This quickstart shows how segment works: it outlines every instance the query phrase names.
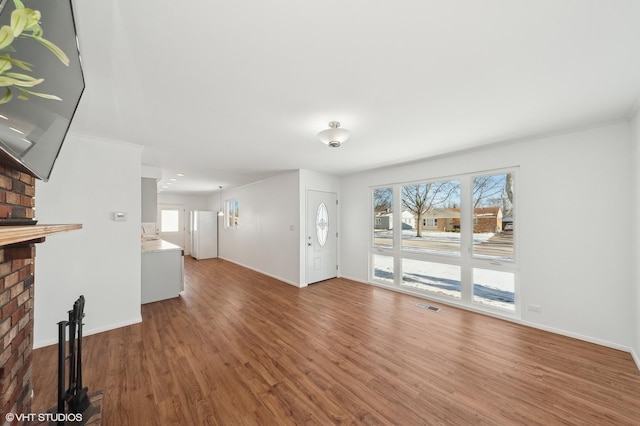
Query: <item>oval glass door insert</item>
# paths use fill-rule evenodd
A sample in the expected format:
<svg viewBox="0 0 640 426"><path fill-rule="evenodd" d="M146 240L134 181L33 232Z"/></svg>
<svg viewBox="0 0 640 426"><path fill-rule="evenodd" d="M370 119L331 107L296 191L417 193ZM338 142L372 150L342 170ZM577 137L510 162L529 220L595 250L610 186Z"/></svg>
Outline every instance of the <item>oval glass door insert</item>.
<svg viewBox="0 0 640 426"><path fill-rule="evenodd" d="M322 248L326 243L327 239L329 230L328 215L328 211L327 207L324 202L321 202L318 207L316 215L316 231L318 243Z"/></svg>

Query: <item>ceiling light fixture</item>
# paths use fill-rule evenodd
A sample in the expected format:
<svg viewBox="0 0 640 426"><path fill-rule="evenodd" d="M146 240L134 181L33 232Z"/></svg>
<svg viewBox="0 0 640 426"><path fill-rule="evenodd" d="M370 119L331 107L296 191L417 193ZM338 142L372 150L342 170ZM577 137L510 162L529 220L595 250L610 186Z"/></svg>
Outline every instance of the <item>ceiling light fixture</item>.
<svg viewBox="0 0 640 426"><path fill-rule="evenodd" d="M330 147L335 148L339 147L350 137L350 132L346 129L340 128L340 123L337 121L332 121L328 123L329 128L319 132L317 136L320 141Z"/></svg>

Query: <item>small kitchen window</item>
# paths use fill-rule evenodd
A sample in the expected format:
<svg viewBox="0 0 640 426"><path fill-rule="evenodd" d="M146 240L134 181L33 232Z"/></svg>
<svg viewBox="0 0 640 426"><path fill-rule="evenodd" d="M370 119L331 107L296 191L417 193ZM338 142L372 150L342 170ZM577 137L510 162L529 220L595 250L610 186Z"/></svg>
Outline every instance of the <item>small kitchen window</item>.
<svg viewBox="0 0 640 426"><path fill-rule="evenodd" d="M161 212L161 222L160 220L161 228L161 232L165 233L170 232L179 232L179 211L174 209L162 209Z"/></svg>

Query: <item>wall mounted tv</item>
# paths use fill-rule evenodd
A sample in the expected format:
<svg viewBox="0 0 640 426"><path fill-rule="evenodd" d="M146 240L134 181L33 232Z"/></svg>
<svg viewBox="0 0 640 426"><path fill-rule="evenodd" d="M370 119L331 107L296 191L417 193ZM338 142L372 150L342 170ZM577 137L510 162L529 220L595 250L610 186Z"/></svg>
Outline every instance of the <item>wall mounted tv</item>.
<svg viewBox="0 0 640 426"><path fill-rule="evenodd" d="M44 181L48 181L54 164L70 125L85 86L79 53L71 0L0 0L0 162L14 167Z"/></svg>

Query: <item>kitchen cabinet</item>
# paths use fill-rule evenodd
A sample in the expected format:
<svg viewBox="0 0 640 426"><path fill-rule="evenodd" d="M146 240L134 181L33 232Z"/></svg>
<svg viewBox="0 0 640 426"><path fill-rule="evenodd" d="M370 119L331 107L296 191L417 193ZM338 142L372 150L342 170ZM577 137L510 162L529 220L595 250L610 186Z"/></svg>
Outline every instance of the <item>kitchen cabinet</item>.
<svg viewBox="0 0 640 426"><path fill-rule="evenodd" d="M160 239L153 239L151 240L142 241L141 252L142 259L141 268L141 304L177 297L184 289L184 264L183 259L184 253L182 248L176 245Z"/></svg>

